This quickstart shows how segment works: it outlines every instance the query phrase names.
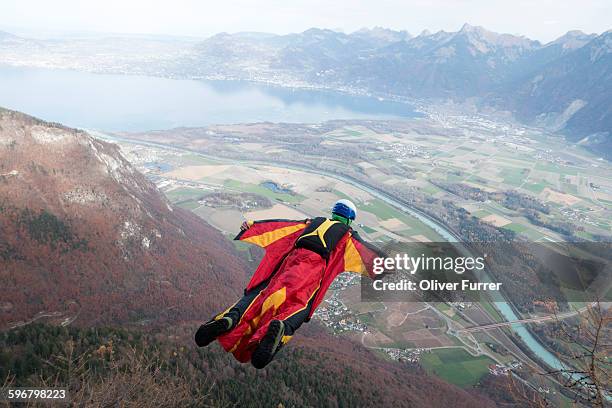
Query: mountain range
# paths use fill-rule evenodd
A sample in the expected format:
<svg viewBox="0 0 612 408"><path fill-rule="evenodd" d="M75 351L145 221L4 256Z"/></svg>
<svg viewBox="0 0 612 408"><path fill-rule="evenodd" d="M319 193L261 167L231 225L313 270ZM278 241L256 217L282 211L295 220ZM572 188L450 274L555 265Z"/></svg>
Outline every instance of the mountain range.
<svg viewBox="0 0 612 408"><path fill-rule="evenodd" d="M189 78L230 79L261 81L287 86L319 87L384 97L396 97L434 103L447 100L510 112L521 122L564 134L573 142L578 142L607 158L612 158L612 29L598 35L572 31L546 44L520 36L492 32L466 23L458 32L424 32L414 36L404 31L396 31L383 28L363 29L349 34L326 29L313 28L300 33L281 35L248 32L231 34L221 33L201 41L179 39L103 37L94 39L46 40L30 40L0 32L0 63L81 69L99 72L130 73Z"/></svg>
<svg viewBox="0 0 612 408"><path fill-rule="evenodd" d="M546 44L520 36L496 33L466 24L457 32L425 32L413 37L407 33L383 29L363 30L350 34L321 29L311 29L302 33L281 36L246 33L216 35L195 46L193 52L186 56L182 66L191 66L192 75L211 76L228 76L243 79L275 79L303 82L312 85L419 99L469 101L480 105L513 112L520 121L567 134L572 141L580 141L609 158L612 151L611 138L612 118L612 30L598 35L571 31L556 40Z"/></svg>

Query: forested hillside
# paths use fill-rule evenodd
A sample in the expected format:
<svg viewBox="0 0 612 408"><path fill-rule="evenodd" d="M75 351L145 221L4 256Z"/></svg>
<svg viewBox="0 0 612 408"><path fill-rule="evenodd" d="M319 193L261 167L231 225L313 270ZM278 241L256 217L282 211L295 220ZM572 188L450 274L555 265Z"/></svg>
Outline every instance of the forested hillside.
<svg viewBox="0 0 612 408"><path fill-rule="evenodd" d="M223 299L236 297L246 277L246 271L242 262L232 254L232 247L222 235L187 210L172 207L154 185L134 169L120 154L116 146L97 140L83 132L44 122L17 112L0 110L0 279L3 293L0 302L0 327L12 327L42 316L73 324L174 322L177 318L196 318L226 306Z"/></svg>
<svg viewBox="0 0 612 408"><path fill-rule="evenodd" d="M125 329L57 327L45 325L33 325L0 334L0 377L15 376L11 381L12 386L39 386L43 384L68 384L71 397L76 404L91 400L96 405L121 400L144 404L154 396L161 406L230 406L275 407L281 404L286 407L360 407L371 406L422 407L494 407L492 402L474 391L468 392L428 376L417 367L383 361L350 341L339 338L332 339L317 328L310 329L305 337L287 349L264 371L258 371L249 365L239 364L217 346L201 349L191 347L189 327L178 327L155 334Z"/></svg>

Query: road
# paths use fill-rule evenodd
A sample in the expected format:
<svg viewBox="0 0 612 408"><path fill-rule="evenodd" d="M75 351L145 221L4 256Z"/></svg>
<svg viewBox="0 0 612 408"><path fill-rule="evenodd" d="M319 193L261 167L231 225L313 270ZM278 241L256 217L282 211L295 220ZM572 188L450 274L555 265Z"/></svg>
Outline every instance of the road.
<svg viewBox="0 0 612 408"><path fill-rule="evenodd" d="M584 307L580 309L575 311L562 313L563 314L554 314L550 315L518 320L494 323L469 327L457 330L457 332L472 332L483 331L506 326L510 326L514 324L535 323L540 323L553 320L561 320L578 315L586 311L588 307Z"/></svg>

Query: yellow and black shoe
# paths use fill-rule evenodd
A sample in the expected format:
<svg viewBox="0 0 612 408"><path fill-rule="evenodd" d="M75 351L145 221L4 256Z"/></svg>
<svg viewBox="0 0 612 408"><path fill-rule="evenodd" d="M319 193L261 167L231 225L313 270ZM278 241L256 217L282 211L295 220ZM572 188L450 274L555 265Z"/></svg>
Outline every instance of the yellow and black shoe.
<svg viewBox="0 0 612 408"><path fill-rule="evenodd" d="M265 335L252 355L251 362L254 367L258 369L261 369L271 362L274 356L278 351L282 345L281 343L285 330L283 321L278 320L272 320Z"/></svg>
<svg viewBox="0 0 612 408"><path fill-rule="evenodd" d="M224 317L217 320L213 320L204 324L200 326L195 335L195 342L199 347L203 347L208 345L212 342L219 336L224 333L228 331L232 328L232 319L229 317Z"/></svg>

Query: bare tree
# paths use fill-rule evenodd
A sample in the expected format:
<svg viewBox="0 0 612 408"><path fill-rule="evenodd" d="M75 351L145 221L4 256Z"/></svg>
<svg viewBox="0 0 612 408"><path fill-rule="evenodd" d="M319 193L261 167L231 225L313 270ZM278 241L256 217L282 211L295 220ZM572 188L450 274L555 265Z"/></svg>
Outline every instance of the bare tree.
<svg viewBox="0 0 612 408"><path fill-rule="evenodd" d="M515 376L512 372L508 372L508 392L516 402L520 406L532 408L548 408L552 406L551 402L545 396L540 393L529 384Z"/></svg>
<svg viewBox="0 0 612 408"><path fill-rule="evenodd" d="M571 395L575 406L588 406L602 408L610 405L610 379L612 364L609 356L612 337L612 315L608 306L598 301L589 305L578 314L578 323L569 325L565 320L555 319L557 332L555 338L562 346L565 352L557 353L558 359L564 362L562 368L534 374L539 375L542 380L548 379L557 383L566 395ZM516 401L528 407L541 408L553 406L547 395L541 392L546 386L537 384L535 388L510 374L508 383L509 391Z"/></svg>
<svg viewBox="0 0 612 408"><path fill-rule="evenodd" d="M604 407L609 403L611 371L610 350L612 338L612 315L608 306L598 301L587 306L586 310L580 314L578 325L572 326L556 320L560 329L558 338L566 347L568 354L560 357L569 363L565 367L547 372L546 375L555 377L565 389L572 391L575 396L575 401L596 407Z"/></svg>

